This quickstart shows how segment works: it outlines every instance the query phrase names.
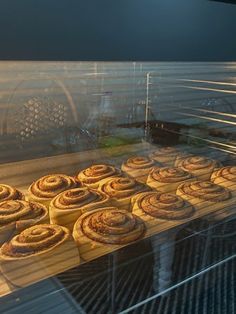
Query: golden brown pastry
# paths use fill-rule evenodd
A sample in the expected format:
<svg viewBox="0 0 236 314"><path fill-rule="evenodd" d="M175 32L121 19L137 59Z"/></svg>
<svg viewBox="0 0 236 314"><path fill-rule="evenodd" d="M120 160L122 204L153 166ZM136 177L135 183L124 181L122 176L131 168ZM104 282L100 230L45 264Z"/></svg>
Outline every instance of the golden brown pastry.
<svg viewBox="0 0 236 314"><path fill-rule="evenodd" d="M136 156L137 157L132 157L130 158L122 164L121 169L129 175L134 178L138 181L141 182L146 183L147 178L149 173L153 168L153 167L158 165L157 164L154 160L149 159L148 157Z"/></svg>
<svg viewBox="0 0 236 314"><path fill-rule="evenodd" d="M211 177L211 181L214 183L229 189L231 192L231 193L235 195L236 193L236 166L227 166L214 171Z"/></svg>
<svg viewBox="0 0 236 314"><path fill-rule="evenodd" d="M74 225L73 236L79 248L81 255L84 260L89 260L105 254L119 246L128 244L142 238L145 232L145 227L143 221L135 215L125 210L118 209L115 207L107 207L86 213L81 216Z"/></svg>
<svg viewBox="0 0 236 314"><path fill-rule="evenodd" d="M176 193L191 204L197 209L204 210L204 214L206 214L219 211L223 212L227 210L231 210L230 208L232 204L232 197L230 191L226 188L215 184L209 181L187 181L179 186ZM235 204L234 207L235 209Z"/></svg>
<svg viewBox="0 0 236 314"><path fill-rule="evenodd" d="M180 185L177 190L177 194L189 200L196 199L198 204L198 201L219 202L224 201L229 199L231 195L229 190L213 183L209 181L193 181L191 182L186 182Z"/></svg>
<svg viewBox="0 0 236 314"><path fill-rule="evenodd" d="M151 191L153 192L148 192L142 193L138 195L132 199L133 207L133 212L147 222L148 224L151 223L151 225L156 222L152 220L150 222L150 216L154 218L160 219L171 220L176 220L189 218L194 213L194 209L190 204L180 197L174 194L164 193L159 193L155 191Z"/></svg>
<svg viewBox="0 0 236 314"><path fill-rule="evenodd" d="M111 165L103 164L96 164L98 165L93 165L83 170L77 175L76 179L82 182L84 185L94 189L97 189L101 180L102 180L109 177L121 175L121 171L117 168Z"/></svg>
<svg viewBox="0 0 236 314"><path fill-rule="evenodd" d="M48 207L51 201L55 196L64 191L69 189L74 188L80 185L78 181L77 183L74 178L63 174L51 174L42 177L36 181L32 183L28 190L28 200L39 202L47 206Z"/></svg>
<svg viewBox="0 0 236 314"><path fill-rule="evenodd" d="M177 166L186 171L190 173L195 177L200 180L209 180L214 169L220 166L219 162L206 157L200 156L191 156L184 159L179 160Z"/></svg>
<svg viewBox="0 0 236 314"><path fill-rule="evenodd" d="M20 234L15 236L8 242L3 245L0 250L0 263L1 271L12 284L19 286L25 286L37 281L65 270L79 264L80 259L78 250L67 228L55 225L43 224L39 225L36 225L24 230Z"/></svg>
<svg viewBox="0 0 236 314"><path fill-rule="evenodd" d="M72 231L74 224L79 217L85 212L109 205L109 197L103 193L99 191L93 190L86 187L81 187L83 188L78 188L67 190L61 193L54 198L51 202L49 208L50 222L54 224L58 224L66 227Z"/></svg>
<svg viewBox="0 0 236 314"><path fill-rule="evenodd" d="M130 209L131 198L135 195L142 192L149 190L149 188L145 185L141 183L130 177L114 177L103 180L100 184L99 189L99 190L104 193L110 198L111 202L112 205L121 209L131 210Z"/></svg>
<svg viewBox="0 0 236 314"><path fill-rule="evenodd" d="M9 185L4 184L0 184L0 202L10 200L24 200L24 196L22 192L21 192L17 189Z"/></svg>
<svg viewBox="0 0 236 314"><path fill-rule="evenodd" d="M149 155L150 158L164 165L170 166L174 166L175 160L178 153L178 150L174 147L161 147L156 150Z"/></svg>
<svg viewBox="0 0 236 314"><path fill-rule="evenodd" d="M176 167L155 167L149 174L147 181L147 185L161 192L170 192L175 193L179 184L183 182L192 178L192 175L188 172L185 171L180 168Z"/></svg>
<svg viewBox="0 0 236 314"><path fill-rule="evenodd" d="M33 225L40 223L45 223L49 222L48 209L43 205L35 202L31 202L19 200L11 200L5 201L0 203L0 244L6 241L15 233L17 233Z"/></svg>
<svg viewBox="0 0 236 314"><path fill-rule="evenodd" d="M176 167L178 167L179 163L183 162L181 161L183 160L189 158L193 156L194 155L186 152L179 152L176 157L174 165Z"/></svg>

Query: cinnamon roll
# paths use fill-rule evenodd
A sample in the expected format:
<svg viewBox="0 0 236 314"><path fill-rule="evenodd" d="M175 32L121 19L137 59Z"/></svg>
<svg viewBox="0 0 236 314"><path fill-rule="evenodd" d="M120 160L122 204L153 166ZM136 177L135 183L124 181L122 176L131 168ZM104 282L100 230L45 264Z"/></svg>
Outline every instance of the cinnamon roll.
<svg viewBox="0 0 236 314"><path fill-rule="evenodd" d="M10 241L3 244L0 250L0 266L3 273L12 284L19 286L25 286L46 277L51 276L61 271L65 270L78 264L80 260L78 250L67 228L55 225L43 224L36 225L24 230L20 234L13 237Z"/></svg>
<svg viewBox="0 0 236 314"><path fill-rule="evenodd" d="M121 169L125 172L132 177L134 177L137 181L141 182L146 183L147 178L149 173L153 168L153 167L158 165L157 164L154 160L147 158L149 157L135 156L137 157L132 157L130 158L122 164Z"/></svg>
<svg viewBox="0 0 236 314"><path fill-rule="evenodd" d="M9 185L4 184L0 184L0 202L11 200L24 200L24 196L22 192L21 192L17 189Z"/></svg>
<svg viewBox="0 0 236 314"><path fill-rule="evenodd" d="M80 253L84 260L89 260L105 254L119 247L130 243L142 238L145 232L145 226L142 220L135 215L125 210L118 209L115 207L107 207L86 213L81 216L74 225L73 236L79 247Z"/></svg>
<svg viewBox="0 0 236 314"><path fill-rule="evenodd" d="M53 198L60 193L64 191L82 185L78 182L76 182L74 178L63 174L51 174L42 177L36 181L32 183L28 190L28 200L36 201L48 206Z"/></svg>
<svg viewBox="0 0 236 314"><path fill-rule="evenodd" d="M186 152L179 152L176 157L174 164L175 167L179 167L178 166L182 161L183 160L189 158L193 156L194 155Z"/></svg>
<svg viewBox="0 0 236 314"><path fill-rule="evenodd" d="M154 160L164 165L170 166L174 166L175 160L178 153L178 150L174 147L161 147L150 154L149 157Z"/></svg>
<svg viewBox="0 0 236 314"><path fill-rule="evenodd" d="M112 205L121 209L130 210L130 206L131 198L135 195L137 194L148 190L147 186L141 183L130 177L112 177L114 178L109 178L102 181L101 182L98 189L109 197Z"/></svg>
<svg viewBox="0 0 236 314"><path fill-rule="evenodd" d="M184 181L189 180L192 178L191 174L185 171L180 168L174 167L155 167L150 173L147 180L147 185L161 192L170 192L175 193L178 186Z"/></svg>
<svg viewBox="0 0 236 314"><path fill-rule="evenodd" d="M190 173L197 178L201 180L209 180L214 169L220 166L220 163L217 161L206 157L200 156L192 156L179 160L177 166L186 171Z"/></svg>
<svg viewBox="0 0 236 314"><path fill-rule="evenodd" d="M236 195L236 166L227 166L214 171L211 177L211 181L214 183L229 189L233 195Z"/></svg>
<svg viewBox="0 0 236 314"><path fill-rule="evenodd" d="M109 200L108 196L101 192L90 189L86 187L78 188L67 190L61 193L54 198L51 202L49 207L50 221L52 223L58 224L66 227L72 231L74 224L79 217L82 213L102 207L109 205Z"/></svg>
<svg viewBox="0 0 236 314"><path fill-rule="evenodd" d="M81 181L84 185L94 189L97 189L101 180L102 180L109 177L121 175L121 171L117 168L111 165L101 164L96 164L98 165L93 165L83 170L78 174L76 178Z"/></svg>
<svg viewBox="0 0 236 314"><path fill-rule="evenodd" d="M185 182L179 186L176 193L191 204L197 209L204 209L204 214L215 212L219 210L223 211L227 210L231 207L233 199L229 190L221 186L208 181L193 181L191 182ZM234 206L235 209L235 203Z"/></svg>
<svg viewBox="0 0 236 314"><path fill-rule="evenodd" d="M35 202L30 202L19 200L11 200L5 201L0 203L0 244L6 241L15 233L17 233L33 225L40 223L45 223L49 222L48 212L47 208L43 205Z"/></svg>
<svg viewBox="0 0 236 314"><path fill-rule="evenodd" d="M141 217L150 226L156 223L155 219L175 220L179 220L188 218L193 215L194 211L193 207L187 202L180 197L174 194L164 193L160 193L153 191L155 192L150 192L142 193L133 198L132 202L133 204L133 212L137 215ZM150 216L154 218L154 220L150 220Z"/></svg>

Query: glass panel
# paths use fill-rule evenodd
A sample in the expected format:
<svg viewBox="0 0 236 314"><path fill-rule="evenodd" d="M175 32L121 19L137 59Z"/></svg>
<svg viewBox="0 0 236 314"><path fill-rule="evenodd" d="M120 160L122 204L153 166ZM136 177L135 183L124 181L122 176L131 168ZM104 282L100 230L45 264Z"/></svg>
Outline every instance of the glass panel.
<svg viewBox="0 0 236 314"><path fill-rule="evenodd" d="M39 307L46 312L58 308L73 312L100 313L130 311L168 293L182 284L186 286L193 280L198 281L196 290L201 291L203 283L200 274L212 271L222 263L231 262L235 256L235 193L236 172L235 163L235 85L236 63L170 63L30 62L1 62L0 89L0 240L2 244L0 258L1 311ZM51 294L54 298L48 303Z"/></svg>

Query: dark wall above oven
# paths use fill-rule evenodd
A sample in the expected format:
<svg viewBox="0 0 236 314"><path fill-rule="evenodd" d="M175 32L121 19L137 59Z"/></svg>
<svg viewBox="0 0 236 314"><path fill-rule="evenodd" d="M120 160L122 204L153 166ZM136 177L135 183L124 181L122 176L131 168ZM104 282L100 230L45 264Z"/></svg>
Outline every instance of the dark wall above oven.
<svg viewBox="0 0 236 314"><path fill-rule="evenodd" d="M195 60L203 61L207 60L236 60L236 5L204 0L106 0L43 0L39 1L21 0L2 0L0 4L0 38L1 42L0 59L73 60L182 60L190 61Z"/></svg>

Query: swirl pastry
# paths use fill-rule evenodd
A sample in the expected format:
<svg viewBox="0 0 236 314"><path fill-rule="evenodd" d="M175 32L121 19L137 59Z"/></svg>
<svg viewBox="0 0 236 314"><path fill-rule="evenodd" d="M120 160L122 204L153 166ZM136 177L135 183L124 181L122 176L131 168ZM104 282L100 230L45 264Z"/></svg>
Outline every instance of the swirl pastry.
<svg viewBox="0 0 236 314"><path fill-rule="evenodd" d="M142 220L128 211L118 209L115 207L106 207L94 211L83 214L74 225L73 236L77 244L78 244L81 255L85 260L91 259L107 253L112 249L113 250L115 245L125 245L142 238L145 232L145 226Z"/></svg>
<svg viewBox="0 0 236 314"><path fill-rule="evenodd" d="M100 182L99 190L104 193L110 198L111 202L112 205L121 209L130 210L131 198L135 195L142 192L149 190L147 186L143 184L138 182L134 179L129 177L112 177L114 178L109 178L104 180Z"/></svg>
<svg viewBox="0 0 236 314"><path fill-rule="evenodd" d="M174 164L175 167L179 167L177 166L185 159L192 157L193 155L189 153L185 152L179 152L176 157Z"/></svg>
<svg viewBox="0 0 236 314"><path fill-rule="evenodd" d="M128 161L123 162L121 169L125 172L132 177L134 177L137 181L141 182L146 183L147 178L149 173L153 168L153 167L157 165L157 164L154 160L150 159L147 157L138 156L136 157L132 157L127 160Z"/></svg>
<svg viewBox="0 0 236 314"><path fill-rule="evenodd" d="M94 189L97 189L101 180L102 180L109 177L121 175L121 171L117 168L111 165L101 164L96 164L98 165L93 165L81 171L77 176L77 180L81 181L84 185Z"/></svg>
<svg viewBox="0 0 236 314"><path fill-rule="evenodd" d="M0 244L6 241L16 232L18 233L26 228L39 223L49 222L48 212L47 208L43 205L35 202L30 202L19 200L11 200L5 201L0 203Z"/></svg>
<svg viewBox="0 0 236 314"><path fill-rule="evenodd" d="M228 210L232 203L232 197L230 191L226 188L208 181L191 181L183 183L179 186L176 193L191 204L197 209L204 209L204 214L211 213L212 211L216 212L219 210L223 211ZM234 207L235 209L235 204Z"/></svg>
<svg viewBox="0 0 236 314"><path fill-rule="evenodd" d="M155 192L150 192L142 193L138 195L132 199L133 207L133 212L144 220L149 224L152 223L157 224L152 219L150 222L150 216L158 219L175 220L184 219L190 217L194 211L192 206L187 202L180 197L174 194L164 193L160 193L153 191Z"/></svg>
<svg viewBox="0 0 236 314"><path fill-rule="evenodd" d="M52 175L47 175L42 177L36 181L32 183L28 190L28 199L34 201L40 202L48 207L51 201L55 196L64 191L79 186L79 181L77 184L74 178L63 174L50 174Z"/></svg>
<svg viewBox="0 0 236 314"><path fill-rule="evenodd" d="M20 234L15 236L7 243L3 244L0 250L0 266L2 271L11 283L18 286L24 286L67 269L76 265L80 262L78 250L67 228L55 225L41 224L40 225L36 225L24 230Z"/></svg>
<svg viewBox="0 0 236 314"><path fill-rule="evenodd" d="M189 156L189 157L179 160L177 166L186 171L190 173L197 178L201 180L209 180L214 169L220 166L220 163L217 161L206 157L200 156Z"/></svg>
<svg viewBox="0 0 236 314"><path fill-rule="evenodd" d="M164 192L171 192L175 193L178 186L184 181L189 180L192 178L191 174L185 171L180 168L174 167L155 167L150 173L147 180L147 185L159 191Z"/></svg>
<svg viewBox="0 0 236 314"><path fill-rule="evenodd" d="M90 189L86 187L81 188L77 188L68 190L61 193L54 198L51 202L49 208L50 219L51 223L58 224L66 227L72 231L74 224L79 217L82 213L102 207L109 205L108 196L101 192Z"/></svg>
<svg viewBox="0 0 236 314"><path fill-rule="evenodd" d="M211 181L214 183L229 189L233 194L236 194L236 166L227 166L214 171L211 177Z"/></svg>
<svg viewBox="0 0 236 314"><path fill-rule="evenodd" d="M20 191L13 187L5 184L0 184L0 202L4 201L13 200L24 200L24 195Z"/></svg>
<svg viewBox="0 0 236 314"><path fill-rule="evenodd" d="M174 166L175 160L178 153L178 151L176 148L172 147L162 147L158 149L150 154L149 157L154 160L165 165L172 166Z"/></svg>

